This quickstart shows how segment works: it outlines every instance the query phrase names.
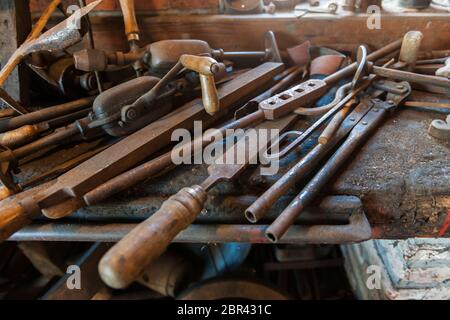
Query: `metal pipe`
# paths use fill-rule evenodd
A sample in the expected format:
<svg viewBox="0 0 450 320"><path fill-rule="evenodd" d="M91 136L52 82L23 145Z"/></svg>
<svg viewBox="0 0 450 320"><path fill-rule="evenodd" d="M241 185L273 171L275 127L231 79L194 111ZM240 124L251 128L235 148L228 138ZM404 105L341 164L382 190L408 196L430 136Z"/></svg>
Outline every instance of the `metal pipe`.
<svg viewBox="0 0 450 320"><path fill-rule="evenodd" d="M446 78L434 76L426 75L405 71L375 66L373 66L373 73L379 76L397 80L405 81L429 85L433 85L446 88L450 88L450 80L446 79Z"/></svg>
<svg viewBox="0 0 450 320"><path fill-rule="evenodd" d="M166 153L135 168L121 174L92 190L83 197L84 201L89 205L96 204L111 196L132 186L158 173L172 165L171 155L187 148L192 148L195 146L201 146L202 148L211 142L212 137L216 135L224 136L227 129L233 129L244 128L250 125L255 125L263 120L259 112L255 112L230 123L199 139L195 139L188 147L184 146ZM276 84L265 92L252 100L258 102L282 90L287 86L292 83L299 74L302 68L295 68ZM194 149L193 153L199 152Z"/></svg>
<svg viewBox="0 0 450 320"><path fill-rule="evenodd" d="M22 126L32 124L36 124L40 122L48 120L83 109L91 105L97 96L93 96L91 97L83 98L66 103L62 104L41 109L37 111L25 114L8 119L0 120L0 132L3 132L11 130L16 129Z"/></svg>
<svg viewBox="0 0 450 320"><path fill-rule="evenodd" d="M299 213L317 196L319 192L325 185L336 173L344 163L355 151L358 146L379 126L387 112L385 108L373 108L366 116L363 120L362 123L354 128L347 139L312 179L294 199L289 205L270 226L266 229L266 235L270 241L277 242L294 222ZM371 119L370 123L364 119Z"/></svg>
<svg viewBox="0 0 450 320"><path fill-rule="evenodd" d="M324 81L328 84L326 85L331 85L336 83L342 79L349 77L351 77L357 68L357 63L355 62L325 78ZM375 61L380 59L392 52L397 50L401 48L402 43L402 39L396 40L398 41L393 42L388 45L377 50L368 55L367 58L368 61Z"/></svg>
<svg viewBox="0 0 450 320"><path fill-rule="evenodd" d="M172 164L171 153L177 153L188 148L199 147L203 147L210 143L212 138L216 135L224 135L228 129L232 129L243 128L254 124L260 118L258 114L252 113L242 118L232 122L213 132L191 142L190 146L183 146L179 147L128 171L121 174L85 194L83 198L87 205L92 205L100 202L107 198L136 184L162 171ZM194 149L194 153L198 152L199 150Z"/></svg>
<svg viewBox="0 0 450 320"><path fill-rule="evenodd" d="M46 147L53 145L73 136L81 132L77 125L70 125L65 128L26 145L22 147L12 150L5 151L0 154L0 162L17 160L29 155Z"/></svg>
<svg viewBox="0 0 450 320"><path fill-rule="evenodd" d="M44 224L33 224L18 231L7 240L12 241L66 241L89 242L118 242L138 225L134 223L110 224L88 224L46 223ZM359 210L351 215L348 224L338 225L315 225L311 226L299 225L293 225L279 243L294 244L304 243L317 244L340 244L364 241L370 239L372 234L370 225L363 211ZM227 243L232 242L255 243L271 243L263 234L268 225L191 225L175 237L174 242L185 243Z"/></svg>

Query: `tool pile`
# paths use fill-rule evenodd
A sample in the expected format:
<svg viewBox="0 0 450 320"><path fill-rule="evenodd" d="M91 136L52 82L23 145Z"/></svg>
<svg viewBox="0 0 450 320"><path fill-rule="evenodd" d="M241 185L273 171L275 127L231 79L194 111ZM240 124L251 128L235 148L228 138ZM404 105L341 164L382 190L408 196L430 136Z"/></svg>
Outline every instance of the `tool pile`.
<svg viewBox="0 0 450 320"><path fill-rule="evenodd" d="M130 52L106 52L94 47L88 15L101 1L84 5L64 21L40 35L52 12L61 6L59 1L52 1L26 41L0 72L1 85L18 63L26 63L45 82L47 90L73 101L31 111L1 92L1 99L12 109L2 111L0 122L0 179L3 185L0 206L0 240L4 241L38 218L61 219L84 207L97 204L138 183L174 168L173 154L189 152L194 157L206 147L218 143L215 136L225 137L230 130L276 130L281 136L272 136L245 155L245 160L238 163L218 160L232 158L249 144L245 137L234 137L235 142L208 167L208 177L199 184L187 186L165 201L159 210L132 230L103 256L99 265L100 277L112 288L125 288L138 278L146 267L155 262L179 233L194 222L203 209L210 190L219 183L236 179L251 165L282 162L322 130L314 146L254 202L245 211L249 229L257 235L263 232L268 242L346 243L365 240L371 238L371 228L362 210L355 210L344 224L296 225L298 218L320 195L322 190L390 114L403 105L420 107L420 101L407 101L414 88L437 94L448 93L450 82L445 54L420 52L422 33L410 30L404 37L369 54L364 46L359 46L356 62L334 50L311 46L309 42L288 50L288 56L280 52L273 32L266 33L264 50L253 52L229 52L211 47L202 40L164 40L141 47L133 1L120 0ZM67 145L89 145L83 152L41 174L21 182L16 175L24 164L37 161ZM262 220L275 202L301 181L306 184L269 226L252 225ZM204 133L187 144L173 147L172 136L178 129L194 130L200 120ZM430 126L430 134L441 139L449 139L449 122L436 121ZM309 118L313 123L303 132L289 130L297 120ZM87 33L90 47L70 53L66 50L82 40Z"/></svg>

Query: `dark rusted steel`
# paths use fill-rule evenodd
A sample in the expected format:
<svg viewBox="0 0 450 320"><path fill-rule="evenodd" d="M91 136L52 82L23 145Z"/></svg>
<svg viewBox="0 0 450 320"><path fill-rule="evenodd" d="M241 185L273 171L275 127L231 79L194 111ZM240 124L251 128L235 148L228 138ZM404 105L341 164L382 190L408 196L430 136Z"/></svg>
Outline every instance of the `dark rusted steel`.
<svg viewBox="0 0 450 320"><path fill-rule="evenodd" d="M99 265L100 276L110 286L114 288L125 288L136 279L144 268L156 260L167 248L177 234L189 226L201 212L207 199L207 191L220 181L228 181L233 179L243 172L251 160L255 160L258 155L265 147L263 143L259 143L258 148L250 148L249 153L241 163L215 163L208 167L209 176L199 185L184 188L164 202L159 210L149 218L140 224L111 249L102 259ZM277 129L283 132L296 118L295 114L276 121L265 121L254 129ZM223 159L233 159L237 150L242 150L249 143L244 135L236 144L226 151Z"/></svg>
<svg viewBox="0 0 450 320"><path fill-rule="evenodd" d="M367 112L372 105L369 101L365 100L356 107L355 109L343 123L341 127L330 142L325 145L323 144L318 144L310 151L284 175L279 179L245 211L246 218L251 222L255 223L265 216L268 210L272 207L274 203L299 181L309 174L332 149L341 141Z"/></svg>
<svg viewBox="0 0 450 320"><path fill-rule="evenodd" d="M12 241L66 241L89 242L118 242L136 227L137 223L65 223L51 222L30 225L17 232L8 239ZM292 225L278 244L299 244L303 243L318 244L326 243L333 244L360 242L370 239L372 232L365 214L360 210L356 210L351 216L348 224L334 225ZM236 242L259 243L272 243L266 238L264 233L269 225L227 224L203 224L194 224L182 231L174 238L173 242L202 243L223 243Z"/></svg>
<svg viewBox="0 0 450 320"><path fill-rule="evenodd" d="M2 132L16 129L22 126L27 125L36 124L40 122L48 120L74 112L79 111L89 106L94 102L95 96L93 97L83 98L63 104L50 107L43 108L37 111L32 112L9 119L0 120L0 132Z"/></svg>
<svg viewBox="0 0 450 320"><path fill-rule="evenodd" d="M35 139L40 133L53 129L59 128L73 122L74 121L85 117L90 113L90 108L87 108L55 119L49 120L49 121L31 125L26 125L10 131L5 132L0 134L0 145L12 149L23 145ZM14 155L16 160L18 160L18 157ZM15 153L11 149L10 153ZM0 159L2 156L0 152Z"/></svg>
<svg viewBox="0 0 450 320"><path fill-rule="evenodd" d="M410 87L406 93L398 95L388 95L388 99L385 103L379 100L374 100L374 104L371 109L352 130L349 136L321 169L317 173L274 222L270 225L266 231L266 236L273 242L277 242L293 223L295 218L318 194L328 181L336 174L339 169L345 162L382 122L389 111L398 105L411 91ZM401 84L404 88L410 84L404 82Z"/></svg>
<svg viewBox="0 0 450 320"><path fill-rule="evenodd" d="M87 193L83 198L86 204L90 205L98 203L109 197L134 185L154 175L171 166L171 152L177 153L177 149L169 152L115 177ZM194 140L191 144L191 148L199 144L203 147L210 143L212 138L217 134L224 136L227 129L231 129L244 128L251 125L256 125L260 120L257 113L252 113L242 118L234 121L221 128L216 131L202 137L201 141ZM250 101L247 105L253 102L257 103L286 87L296 79L302 70L301 68L295 67L290 72L286 72L285 76L280 81L267 91ZM185 148L183 146L180 151Z"/></svg>
<svg viewBox="0 0 450 320"><path fill-rule="evenodd" d="M194 100L159 120L154 122L122 140L73 169L59 177L56 183L49 188L40 192L32 197L26 197L19 202L11 204L8 208L2 208L1 213L0 231L6 238L18 229L32 217L40 214L41 210L50 207L63 203L68 200L75 200L102 183L123 172L169 143L173 131L180 127L192 129L194 120L218 120L234 105L246 97L257 92L259 88L271 80L283 68L282 64L276 63L266 63L256 68L251 70L224 84L219 90L219 94L222 110L214 116L207 116L200 99ZM57 210L52 214L52 218L57 218L69 212Z"/></svg>

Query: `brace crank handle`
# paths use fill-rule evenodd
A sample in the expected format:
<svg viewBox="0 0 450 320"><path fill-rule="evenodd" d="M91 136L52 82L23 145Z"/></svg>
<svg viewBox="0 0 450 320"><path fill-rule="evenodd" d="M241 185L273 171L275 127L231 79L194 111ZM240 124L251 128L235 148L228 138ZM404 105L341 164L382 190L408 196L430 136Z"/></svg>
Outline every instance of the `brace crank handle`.
<svg viewBox="0 0 450 320"><path fill-rule="evenodd" d="M199 73L202 93L202 98L204 107L207 113L213 115L219 111L219 99L216 87L214 78L214 74L219 73L221 68L219 63L214 59L209 57L189 55L185 54L180 57L180 61L182 65L186 68L194 71Z"/></svg>
<svg viewBox="0 0 450 320"><path fill-rule="evenodd" d="M138 278L144 269L152 263L165 251L177 234L189 226L196 218L203 208L206 198L206 193L201 186L196 186L184 188L164 202L159 210L149 218L141 223L116 244L104 255L99 264L99 273L104 282L111 287L118 289L125 288Z"/></svg>
<svg viewBox="0 0 450 320"><path fill-rule="evenodd" d="M139 41L139 32L140 32L137 21L136 17L134 0L119 0L121 8L123 15L125 27L125 31L128 41Z"/></svg>

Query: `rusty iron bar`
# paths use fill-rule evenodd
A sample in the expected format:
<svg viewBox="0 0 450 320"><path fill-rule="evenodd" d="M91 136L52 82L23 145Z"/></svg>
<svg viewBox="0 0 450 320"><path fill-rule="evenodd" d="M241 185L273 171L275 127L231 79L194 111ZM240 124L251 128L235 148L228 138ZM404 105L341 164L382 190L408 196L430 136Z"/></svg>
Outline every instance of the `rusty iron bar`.
<svg viewBox="0 0 450 320"><path fill-rule="evenodd" d="M79 111L87 107L91 106L96 97L95 95L91 97L83 98L69 102L54 106L43 108L39 110L22 115L14 117L10 119L6 119L0 120L0 132L10 131L26 125L36 124L40 122L48 120L74 112Z"/></svg>
<svg viewBox="0 0 450 320"><path fill-rule="evenodd" d="M239 176L252 161L256 159L260 151L266 147L259 142L257 149L251 148L244 161L235 163L234 158L236 151L249 144L247 139L244 135L218 159L232 159L233 163L221 162L211 164L208 168L209 175L201 184L183 188L177 193L167 199L156 213L141 223L106 253L99 265L99 271L102 278L108 285L114 288L125 288L138 278L143 269L153 263L167 248L178 233L188 227L197 217L201 213L207 199L207 191L219 182L231 180ZM291 115L275 121L266 121L255 127L256 130L262 129L267 130L276 129L283 132L296 120L297 116Z"/></svg>
<svg viewBox="0 0 450 320"><path fill-rule="evenodd" d="M367 112L371 106L370 102L364 101L357 106L347 119L343 123L341 129L338 130L332 140L325 144L318 144L311 150L283 176L279 179L264 193L245 210L245 215L249 222L255 223L264 217L267 212L279 198L283 196L288 190L294 186L296 182L302 179L314 169L324 158L350 131ZM353 121L349 119L354 119Z"/></svg>
<svg viewBox="0 0 450 320"><path fill-rule="evenodd" d="M208 116L203 108L201 99L196 99L186 104L163 118L152 123L132 134L59 177L56 182L49 187L36 193L32 197L28 195L1 207L0 214L0 239L6 239L13 233L30 222L32 218L40 215L41 211L53 218L59 218L72 212L58 207L60 205L65 206L65 200L71 204L81 196L115 176L127 170L169 143L172 132L178 128L192 129L194 120L216 121L222 118L234 105L256 93L284 68L281 63L265 63L247 72L224 84L219 90L222 109L215 116ZM59 208L51 213L46 210L55 206Z"/></svg>
<svg viewBox="0 0 450 320"><path fill-rule="evenodd" d="M427 75L420 74L411 72L375 66L373 66L372 72L378 76L392 79L397 80L407 81L409 82L430 85L434 85L440 87L450 89L450 80L442 77Z"/></svg>
<svg viewBox="0 0 450 320"><path fill-rule="evenodd" d="M121 174L108 181L87 193L83 198L85 203L91 205L99 203L107 198L128 188L154 175L171 166L172 162L171 158L171 154L187 148L184 146L166 153L139 166ZM227 130L232 129L244 128L249 126L258 124L259 120L259 116L254 112L242 118L231 122L221 128L217 129L202 137L191 142L189 148L194 148L194 146L199 146L204 147L211 142L211 139L216 135L224 136ZM278 83L257 97L251 100L249 103L253 102L257 103L284 89L294 81L300 73L301 68L295 68L288 73ZM194 149L194 153L199 151Z"/></svg>
<svg viewBox="0 0 450 320"><path fill-rule="evenodd" d="M352 130L349 136L345 141L326 163L315 175L312 179L279 216L266 230L266 235L270 241L277 242L293 223L295 219L301 212L318 194L326 184L337 172L345 162L356 150L372 133L382 122L388 112L387 109L393 106L394 102L377 102L358 124Z"/></svg>
<svg viewBox="0 0 450 320"><path fill-rule="evenodd" d="M138 225L134 223L54 223L34 224L26 227L12 235L8 240L13 241L66 241L89 242L118 242ZM293 225L279 242L285 244L297 244L301 243L316 244L341 244L365 241L371 238L371 229L365 214L361 211L356 211L350 218L348 224L338 225L316 225L312 226L302 225ZM201 225L195 224L190 226L175 237L174 242L189 243L222 243L233 242L256 243L271 243L264 235L267 225L225 224L215 224Z"/></svg>

